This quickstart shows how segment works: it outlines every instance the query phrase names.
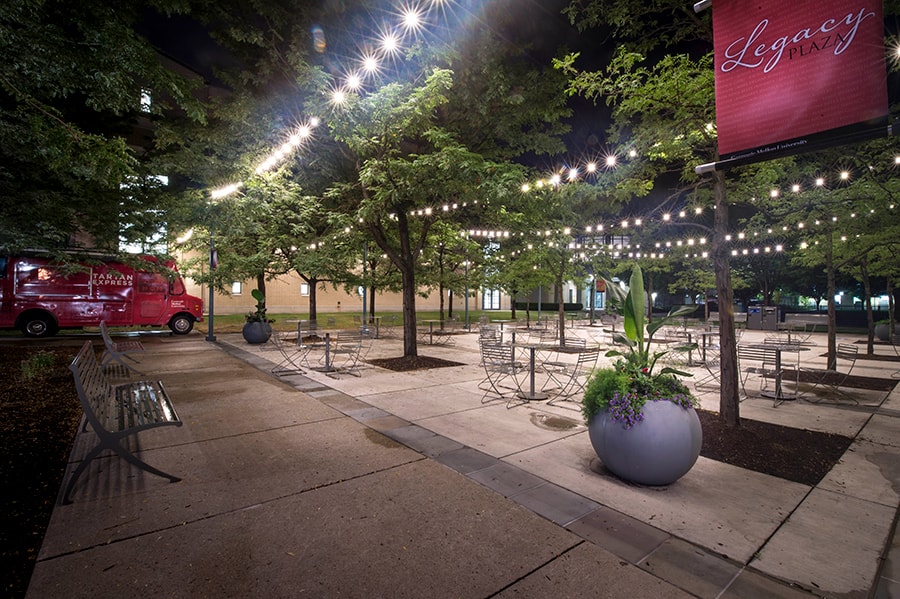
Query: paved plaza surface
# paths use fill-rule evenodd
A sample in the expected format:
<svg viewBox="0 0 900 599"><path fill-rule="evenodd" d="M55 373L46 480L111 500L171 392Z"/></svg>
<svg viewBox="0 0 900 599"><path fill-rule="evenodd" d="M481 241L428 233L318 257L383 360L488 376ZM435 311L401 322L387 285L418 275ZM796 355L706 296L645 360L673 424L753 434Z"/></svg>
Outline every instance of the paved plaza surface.
<svg viewBox="0 0 900 599"><path fill-rule="evenodd" d="M176 484L138 470L116 457L96 458L75 486L72 504L56 506L29 586L28 597L120 597L137 595L183 597L810 597L900 597L900 550L894 534L900 497L900 394L847 389L859 403L794 401L775 407L771 399L752 397L741 403L741 417L850 436L854 442L834 469L816 486L803 485L703 458L677 483L661 488L630 485L605 472L593 452L576 403L531 402L508 409L506 402L482 402L477 334L455 334L450 345L419 345L419 354L459 362L459 366L400 373L365 365L358 376L313 371L277 377L270 370L282 357L271 345L250 346L237 334L221 334L213 344L196 332L186 337L145 336L140 369L165 385L185 425L145 431L129 446L148 463L184 478ZM890 378L900 361L858 360L854 375ZM403 346L398 338L376 339L367 358L401 356ZM812 335L804 365L824 364L824 335ZM73 446L67 477L89 448L93 433L80 433ZM703 408L718 410L717 392L699 393ZM596 328L579 327L570 334L604 342ZM879 345L875 351L894 357L892 346ZM857 343L862 337L841 334L840 342ZM761 331L747 331L743 342L762 336Z"/></svg>

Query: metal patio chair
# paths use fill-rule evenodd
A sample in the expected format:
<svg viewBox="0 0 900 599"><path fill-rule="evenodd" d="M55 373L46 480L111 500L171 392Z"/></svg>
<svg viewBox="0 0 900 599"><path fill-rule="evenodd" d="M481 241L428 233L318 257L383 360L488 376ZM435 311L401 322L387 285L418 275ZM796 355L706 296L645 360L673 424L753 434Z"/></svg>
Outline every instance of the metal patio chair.
<svg viewBox="0 0 900 599"><path fill-rule="evenodd" d="M524 365L515 360L513 345L499 343L481 342L481 348L482 364L485 371L485 377L478 385L480 389L484 391L482 398L482 403L507 399L507 408L516 401L516 393L520 390L516 376L525 369ZM511 379L513 386L507 384Z"/></svg>
<svg viewBox="0 0 900 599"><path fill-rule="evenodd" d="M844 400L859 404L858 400L840 389L850 375L855 365L858 355L858 348L855 344L837 344L835 359L835 369L803 369L804 374L813 378L814 386L811 395L804 395L804 399L813 403L818 403L827 399ZM816 393L816 389L821 389L825 397Z"/></svg>
<svg viewBox="0 0 900 599"><path fill-rule="evenodd" d="M601 351L599 346L579 351L576 362L563 371L552 373L548 373L551 379L558 383L562 383L558 394L548 401L548 405L553 405L559 401L579 402L579 407L574 408L580 410L580 400L591 374L595 369Z"/></svg>
<svg viewBox="0 0 900 599"><path fill-rule="evenodd" d="M271 372L277 376L281 376L293 374L304 374L305 372L301 366L310 350L309 346L303 345L299 334L296 343L292 344L284 338L284 334L276 329L273 329L270 337L270 341L274 348L279 352L282 357L281 361L272 368Z"/></svg>

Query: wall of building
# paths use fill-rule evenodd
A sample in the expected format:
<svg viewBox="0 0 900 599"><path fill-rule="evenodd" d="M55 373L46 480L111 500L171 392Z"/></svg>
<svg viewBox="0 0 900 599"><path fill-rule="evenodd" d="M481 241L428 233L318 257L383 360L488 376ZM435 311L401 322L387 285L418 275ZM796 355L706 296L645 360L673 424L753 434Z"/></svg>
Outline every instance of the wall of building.
<svg viewBox="0 0 900 599"><path fill-rule="evenodd" d="M304 282L295 272L266 282L266 296L267 310L272 313L309 313L309 296L302 293ZM362 312L362 296L356 293L348 294L342 288L334 289L331 284L319 285L317 293L317 312L324 313L343 311ZM241 281L239 293L215 293L215 314L234 314L248 312L256 305L251 293L256 287L255 280ZM376 292L375 305L375 314L385 312L400 312L402 308L402 297L400 293L384 292ZM424 311L437 311L440 307L440 299L436 291L426 297L416 296L416 309ZM199 296L208 301L208 288L188 279L185 281L188 293ZM481 290L470 289L469 310L480 310L482 297ZM465 300L463 295L453 297L453 311L461 313L465 310ZM508 296L502 296L500 310L510 310L510 304ZM444 307L446 311L449 307L449 299L445 298ZM365 309L369 309L369 297Z"/></svg>

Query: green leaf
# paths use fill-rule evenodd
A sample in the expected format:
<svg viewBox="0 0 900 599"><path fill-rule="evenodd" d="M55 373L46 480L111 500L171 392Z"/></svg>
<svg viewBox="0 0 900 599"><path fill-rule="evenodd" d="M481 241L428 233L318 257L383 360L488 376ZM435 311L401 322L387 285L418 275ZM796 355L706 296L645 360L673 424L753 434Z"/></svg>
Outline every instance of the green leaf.
<svg viewBox="0 0 900 599"><path fill-rule="evenodd" d="M644 327L644 301L645 295L643 285L643 278L640 266L635 265L631 275L628 293L624 303L624 326L626 334L629 338L637 342L639 351L643 351Z"/></svg>
<svg viewBox="0 0 900 599"><path fill-rule="evenodd" d="M684 377L692 377L693 375L692 373L679 370L669 367L664 367L659 373L660 375L667 374L671 374Z"/></svg>

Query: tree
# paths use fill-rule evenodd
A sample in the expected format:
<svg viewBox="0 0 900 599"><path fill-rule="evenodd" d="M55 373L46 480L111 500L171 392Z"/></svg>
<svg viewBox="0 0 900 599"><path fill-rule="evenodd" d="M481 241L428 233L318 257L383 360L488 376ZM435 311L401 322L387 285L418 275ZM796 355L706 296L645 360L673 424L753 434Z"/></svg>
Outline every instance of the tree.
<svg viewBox="0 0 900 599"><path fill-rule="evenodd" d="M452 295L464 293L466 278L464 270L467 252L471 245L467 239L465 233L458 224L445 221L438 221L433 228L432 241L426 249L423 257L421 275L420 279L425 287L437 290L439 297L439 318L443 322L445 313L445 297L449 296L449 304L447 308L447 315L452 318Z"/></svg>
<svg viewBox="0 0 900 599"><path fill-rule="evenodd" d="M732 197L741 197L737 192L781 177L792 166L789 159L745 167L727 174L717 170L702 179L693 172L696 165L716 162L718 158L715 135L713 65L710 44L712 38L709 16L691 14L689 5L670 0L601 2L597 0L574 0L567 10L573 22L578 20L580 28L602 27L620 47L607 69L596 71L575 69L576 54L555 63L572 77L571 91L596 99L603 98L613 109L614 122L610 132L611 142L622 143L628 140L639 153L641 165L635 165L632 192L644 190L667 169L676 169L693 202L715 208L712 230L712 253L720 311L722 383L720 401L720 416L729 425L740 424L732 308L733 296L727 237L731 224L726 186ZM886 3L886 12L891 15L899 7L897 2ZM645 66L645 55L657 56L650 66Z"/></svg>
<svg viewBox="0 0 900 599"><path fill-rule="evenodd" d="M129 0L113 3L101 0L89 0L76 6L63 3L35 3L13 0L0 7L0 49L4 58L0 70L0 246L7 252L26 247L64 248L72 242L74 233L88 234L96 247L117 251L121 223L130 224L125 234L130 239L147 238L159 232L160 220L147 217L154 210L161 211L171 205L161 201L160 187L151 176L161 174L145 169L142 156L127 144L127 140L139 115L157 119L171 109L178 109L195 123L204 121L204 107L192 94L200 81L190 80L164 68L150 43L132 30L146 4ZM162 1L154 4L159 11L176 10L180 5ZM142 106L142 93L153 102Z"/></svg>
<svg viewBox="0 0 900 599"><path fill-rule="evenodd" d="M894 218L886 218L897 198L897 183L893 181L884 151L886 141L875 141L856 147L856 177L849 177L850 170L841 171L848 177L833 172L831 182L821 175L820 164L835 164L831 158L840 153L839 163L848 166L842 152L827 152L811 156L798 170L816 172L816 176L804 178L809 182L791 193L766 202L757 218L757 222L765 222L764 217L789 225L797 240L797 250L793 260L806 267L823 268L826 279L825 296L828 302L828 364L831 369L836 362L836 281L840 271L849 272L861 278L865 287L869 287L871 274L890 275L894 268L891 262L882 260L898 243L898 231ZM869 312L870 353L872 349L874 322ZM868 288L866 296L872 295Z"/></svg>
<svg viewBox="0 0 900 599"><path fill-rule="evenodd" d="M613 142L628 143L641 158L631 165L627 184L618 186L623 194L647 193L655 180L669 169L677 169L695 202L714 206L714 223L709 233L712 238L711 256L715 272L720 321L721 371L720 417L729 425L739 426L739 395L731 275L726 239L730 224L724 172L713 172L711 179L699 179L692 168L696 165L713 161L717 158L714 131L706 125L714 121L714 96L712 56L708 53L695 60L686 54L665 55L652 66L644 66L642 55L628 51L622 46L604 72L581 72L574 68L575 54L556 63L572 76L571 92L584 94L590 98L604 98L613 108L614 123L609 134Z"/></svg>
<svg viewBox="0 0 900 599"><path fill-rule="evenodd" d="M404 323L404 357L417 357L415 303L417 266L428 243L431 229L443 214L441 206L452 203L458 206L482 210L488 198L501 201L515 191L522 172L515 166L489 162L458 143L437 123L436 108L447 102L445 94L452 84L451 72L435 68L421 86L390 84L368 96L357 97L337 109L329 124L335 139L345 144L358 166L358 181L338 185L333 190L340 194L344 205L355 207L354 218L397 268L401 275Z"/></svg>

